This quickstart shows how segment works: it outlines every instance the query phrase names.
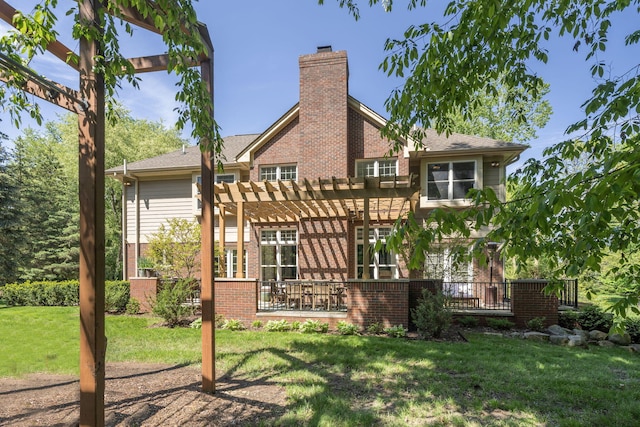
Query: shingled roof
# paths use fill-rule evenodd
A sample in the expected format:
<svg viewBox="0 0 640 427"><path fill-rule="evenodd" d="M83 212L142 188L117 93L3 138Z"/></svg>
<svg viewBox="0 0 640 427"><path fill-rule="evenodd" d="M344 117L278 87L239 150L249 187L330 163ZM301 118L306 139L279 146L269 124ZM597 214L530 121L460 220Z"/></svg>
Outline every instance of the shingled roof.
<svg viewBox="0 0 640 427"><path fill-rule="evenodd" d="M443 134L439 134L433 129L426 129L422 143L426 152L434 153L443 152L449 152L457 150L472 151L512 150L519 151L524 151L529 145L501 141L489 138L475 136L456 133L451 133L448 137Z"/></svg>
<svg viewBox="0 0 640 427"><path fill-rule="evenodd" d="M200 167L201 158L201 154L199 146L189 146L184 149L182 149L154 157L130 163L126 166L129 172L157 171L167 169L196 169ZM259 134L248 134L244 135L240 135L224 137L224 145L222 154L223 164L233 164L238 153L256 138ZM124 173L124 166L122 165L107 170L106 173Z"/></svg>

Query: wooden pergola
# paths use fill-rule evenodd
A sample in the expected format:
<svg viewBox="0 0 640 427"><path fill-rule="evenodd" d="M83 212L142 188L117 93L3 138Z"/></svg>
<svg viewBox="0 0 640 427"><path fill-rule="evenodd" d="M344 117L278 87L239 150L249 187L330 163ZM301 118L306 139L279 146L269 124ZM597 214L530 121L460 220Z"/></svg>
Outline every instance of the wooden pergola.
<svg viewBox="0 0 640 427"><path fill-rule="evenodd" d="M244 265L244 220L254 223L298 222L302 219L322 219L339 218L363 221L364 235L368 235L370 221L393 221L404 216L408 211L414 211L419 197L418 175L375 177L353 177L295 181L291 180L270 182L266 181L258 182L252 181L214 184L214 203L219 209L219 246L224 251L226 215L230 214L237 217L238 237L237 241L238 265ZM368 265L368 239L364 239L364 263ZM369 270L364 268L363 279L368 279ZM242 269L238 269L237 277L243 278Z"/></svg>
<svg viewBox="0 0 640 427"><path fill-rule="evenodd" d="M91 40L81 36L77 54L57 40L48 44L47 50L79 74L79 91L74 90L44 77L0 52L0 80L11 85L12 75L18 73L25 82L20 89L74 113L78 114L79 142L80 257L80 426L104 426L104 393L106 344L104 326L104 284L105 280L104 205L105 95L104 76L95 72L95 58L102 54L99 40ZM212 152L203 152L202 159L203 194L204 198L202 218L202 377L203 391L213 392L215 388L215 349L213 319L214 305L213 294L213 185ZM191 60L190 66L200 66L202 79L210 95L211 105L210 114L213 114L213 48L206 26L198 23L199 36L209 53ZM104 10L100 1L82 0L78 2L79 21L93 27L95 33L101 33L99 14ZM128 59L137 73L166 70L170 61L167 53ZM120 7L120 17L138 27L161 35L151 17L143 17L136 9ZM0 0L0 18L11 25L17 10L4 0Z"/></svg>

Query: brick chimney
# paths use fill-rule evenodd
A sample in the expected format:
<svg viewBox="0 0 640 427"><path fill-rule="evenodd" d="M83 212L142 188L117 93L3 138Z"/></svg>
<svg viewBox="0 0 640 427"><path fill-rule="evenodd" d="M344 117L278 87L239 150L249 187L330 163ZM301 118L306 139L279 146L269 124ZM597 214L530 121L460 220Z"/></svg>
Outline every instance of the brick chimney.
<svg viewBox="0 0 640 427"><path fill-rule="evenodd" d="M311 179L326 178L333 176L347 176L348 158L348 128L347 109L348 87L348 70L347 55L345 51L332 52L331 46L318 47L317 53L299 57L300 76L300 88L299 119L302 154L306 161L299 163L299 176Z"/></svg>

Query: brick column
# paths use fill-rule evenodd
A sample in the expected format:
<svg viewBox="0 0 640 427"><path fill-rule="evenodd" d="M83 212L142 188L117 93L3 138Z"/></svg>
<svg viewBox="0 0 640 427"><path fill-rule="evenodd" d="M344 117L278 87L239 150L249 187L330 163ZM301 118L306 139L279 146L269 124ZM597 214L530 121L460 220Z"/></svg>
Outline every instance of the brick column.
<svg viewBox="0 0 640 427"><path fill-rule="evenodd" d="M361 328L365 328L372 323L379 322L385 327L400 325L408 329L409 316L408 312L409 284L407 280L385 282L379 281L372 282L358 281L348 281L348 320Z"/></svg>
<svg viewBox="0 0 640 427"><path fill-rule="evenodd" d="M130 277L129 281L130 283L130 298L135 298L140 304L140 312L145 313L152 311L151 302L156 296L157 292L158 278L154 277L146 278Z"/></svg>
<svg viewBox="0 0 640 427"><path fill-rule="evenodd" d="M558 299L556 295L545 295L543 289L549 283L545 280L525 279L512 281L512 309L517 327L525 327L527 322L532 319L538 317L545 317L545 327L558 323Z"/></svg>

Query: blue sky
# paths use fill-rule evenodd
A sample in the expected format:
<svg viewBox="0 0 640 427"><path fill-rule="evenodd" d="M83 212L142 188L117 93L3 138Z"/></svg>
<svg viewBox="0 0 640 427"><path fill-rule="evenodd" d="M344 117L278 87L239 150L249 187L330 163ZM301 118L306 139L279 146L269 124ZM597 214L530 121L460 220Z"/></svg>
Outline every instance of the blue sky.
<svg viewBox="0 0 640 427"><path fill-rule="evenodd" d="M349 88L351 95L386 117L384 102L392 90L402 84L401 80L388 77L378 68L385 56L384 43L387 38L399 38L409 25L436 19L441 15L433 8L405 11L404 3L397 0L393 11L387 14L379 4L370 8L367 1L361 1L361 19L357 22L333 0L326 0L322 7L314 0L271 0L216 1L202 0L195 3L199 19L207 25L215 48L215 116L225 136L248 133L260 133L297 102L299 96L298 75L298 56L316 52L317 46L330 45L336 50L346 50L348 55L350 75ZM532 147L524 153L523 159L540 156L542 148L560 140L568 123L583 117L579 106L587 99L594 84L583 52L573 53L571 40L554 39L549 44L549 64L531 64L532 68L551 84L549 97L554 113L546 128L539 131L537 139L529 142ZM162 121L171 126L177 118L174 109L175 80L162 73L142 74L141 91L136 91L126 87L119 92L120 100L136 117ZM620 75L638 61L639 48L615 49L624 35L635 29L637 14L628 12L627 16L617 16L608 52L599 58L611 67L612 75ZM74 72L56 59L48 57L33 62L32 66L47 77L72 87L77 87L77 77ZM131 56L146 55L163 52L159 37L138 29L131 41L125 35L122 42ZM62 42L77 50L77 45L69 35L69 17L64 17L59 29ZM0 113L2 131L14 137L21 132L10 128L7 113ZM45 119L52 120L65 111L44 104ZM14 7L28 9L34 0L8 0ZM68 1L60 1L63 16ZM0 22L0 34L9 28ZM35 125L25 118L25 125Z"/></svg>

